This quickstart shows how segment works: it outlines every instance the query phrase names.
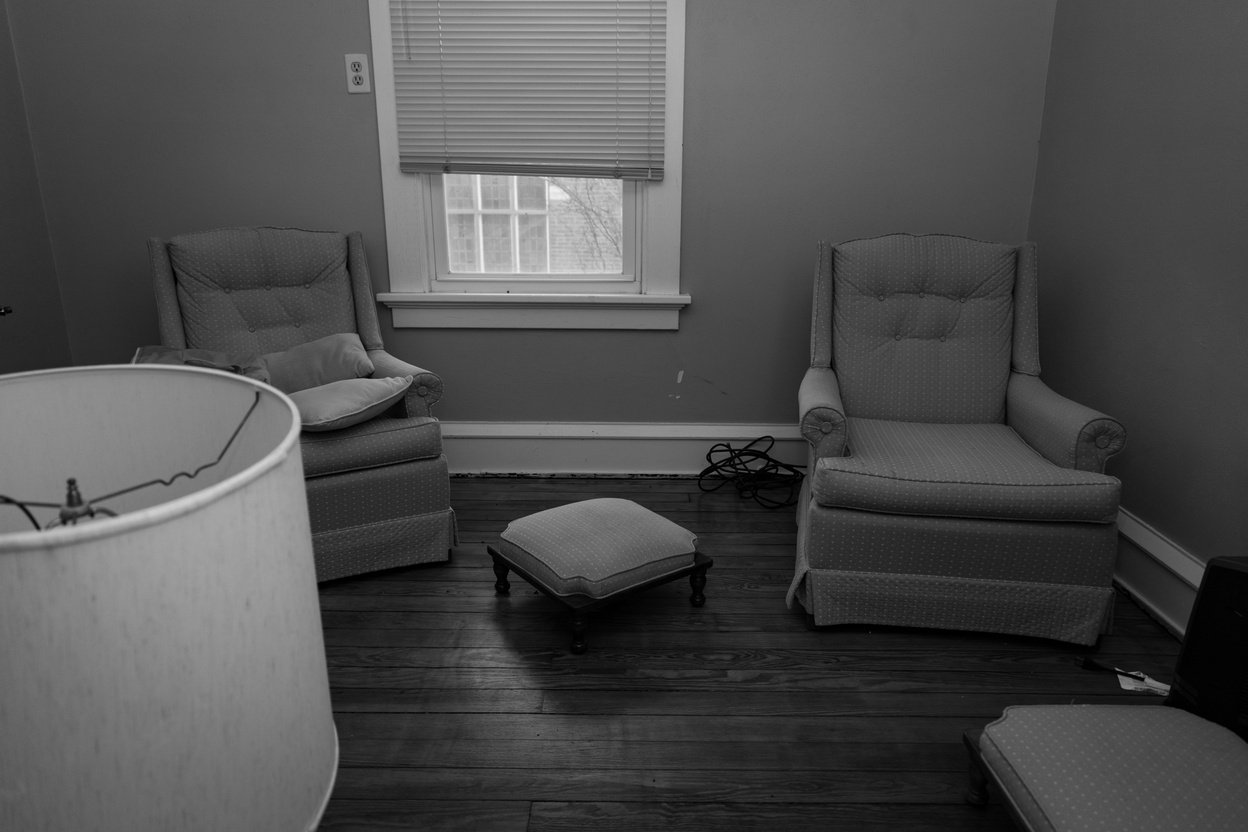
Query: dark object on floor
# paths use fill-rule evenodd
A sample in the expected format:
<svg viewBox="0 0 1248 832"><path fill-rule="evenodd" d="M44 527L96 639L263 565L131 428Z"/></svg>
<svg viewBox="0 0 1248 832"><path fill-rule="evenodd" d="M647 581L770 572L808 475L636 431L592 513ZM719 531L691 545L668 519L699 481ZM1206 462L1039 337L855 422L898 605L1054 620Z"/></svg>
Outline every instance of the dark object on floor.
<svg viewBox="0 0 1248 832"><path fill-rule="evenodd" d="M1018 825L1026 830L1086 830L1119 829L1137 832L1188 829L1236 831L1248 828L1248 697L1248 558L1214 558L1207 566L1177 663L1170 695L1162 705L1089 705L1015 706L981 731L967 731L963 738L971 757L968 803L986 804L990 785L999 792Z"/></svg>
<svg viewBox="0 0 1248 832"><path fill-rule="evenodd" d="M706 454L708 466L699 473L698 482L700 489L706 492L715 491L730 481L741 496L752 500L766 508L778 508L796 505L803 478L802 467L781 462L769 455L776 441L770 436L761 436L738 449L727 443L715 443Z"/></svg>
<svg viewBox="0 0 1248 832"><path fill-rule="evenodd" d="M607 498L571 503L523 517L511 522L501 535L497 548L486 546L493 560L496 594L509 595L508 570L513 570L533 586L571 610L573 632L572 653L586 652L587 614L628 595L689 575L692 592L689 602L696 607L703 606L707 570L714 561L697 551L695 535L630 500Z"/></svg>
<svg viewBox="0 0 1248 832"><path fill-rule="evenodd" d="M1084 669L1115 674L1142 681L1146 680L1147 676L1141 673L1123 670L1103 664L1089 656L1081 656L1076 660L1076 664Z"/></svg>

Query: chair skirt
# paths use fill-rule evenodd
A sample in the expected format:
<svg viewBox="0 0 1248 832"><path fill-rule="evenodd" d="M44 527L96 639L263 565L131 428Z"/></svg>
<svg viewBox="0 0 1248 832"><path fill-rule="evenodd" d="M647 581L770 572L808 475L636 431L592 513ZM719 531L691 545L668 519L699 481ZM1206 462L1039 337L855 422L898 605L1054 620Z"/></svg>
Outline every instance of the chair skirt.
<svg viewBox="0 0 1248 832"><path fill-rule="evenodd" d="M1034 636L1091 646L1111 626L1114 600L1112 580L1117 551L1117 529L1114 523L1036 522L885 514L821 506L806 494L800 510L797 566L788 601L798 600L817 625L856 623L978 631Z"/></svg>

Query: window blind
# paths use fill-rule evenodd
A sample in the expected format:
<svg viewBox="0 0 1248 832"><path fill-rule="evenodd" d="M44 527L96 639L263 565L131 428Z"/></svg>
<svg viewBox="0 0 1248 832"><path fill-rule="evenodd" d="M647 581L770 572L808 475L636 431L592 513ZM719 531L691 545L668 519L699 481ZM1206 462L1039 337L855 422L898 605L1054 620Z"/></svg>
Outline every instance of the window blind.
<svg viewBox="0 0 1248 832"><path fill-rule="evenodd" d="M545 176L611 177L662 180L664 144L666 0L390 0L400 167L407 172L458 172Z"/></svg>

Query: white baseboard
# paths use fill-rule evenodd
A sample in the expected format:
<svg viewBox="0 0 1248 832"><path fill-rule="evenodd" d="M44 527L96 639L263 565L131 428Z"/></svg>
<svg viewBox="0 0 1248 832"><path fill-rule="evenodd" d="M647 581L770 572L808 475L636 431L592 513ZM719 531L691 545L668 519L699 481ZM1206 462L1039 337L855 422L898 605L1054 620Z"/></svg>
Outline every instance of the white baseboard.
<svg viewBox="0 0 1248 832"><path fill-rule="evenodd" d="M1178 637L1182 638L1204 571L1204 563L1126 509L1121 509L1118 516L1118 527L1122 542L1115 571L1115 581L1152 615Z"/></svg>
<svg viewBox="0 0 1248 832"><path fill-rule="evenodd" d="M587 423L543 422L516 423L443 421L441 425L444 448L452 474L528 474L611 475L640 474L681 476L698 474L707 465L706 454L716 443L728 443L737 449L764 435L776 439L769 455L788 464L805 464L806 447L796 424L617 423Z"/></svg>

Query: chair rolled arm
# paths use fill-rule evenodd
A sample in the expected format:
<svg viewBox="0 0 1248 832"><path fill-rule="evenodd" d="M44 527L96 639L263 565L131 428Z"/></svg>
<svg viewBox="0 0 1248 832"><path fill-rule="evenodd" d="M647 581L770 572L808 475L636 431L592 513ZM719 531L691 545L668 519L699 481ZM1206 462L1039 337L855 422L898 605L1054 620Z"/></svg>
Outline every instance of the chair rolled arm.
<svg viewBox="0 0 1248 832"><path fill-rule="evenodd" d="M798 392L801 434L810 445L815 457L843 456L848 438L848 428L839 390L839 383L834 371L826 367L811 367L805 373Z"/></svg>
<svg viewBox="0 0 1248 832"><path fill-rule="evenodd" d="M432 416L432 406L441 399L443 391L443 382L437 374L399 359L381 349L370 349L368 354L374 365L373 378L413 376L413 381L406 394L403 401L405 416Z"/></svg>
<svg viewBox="0 0 1248 832"><path fill-rule="evenodd" d="M1025 441L1053 463L1064 467L1093 472L1103 473L1107 460L1125 447L1126 431L1121 423L1107 415L1073 401L1055 392L1035 376L1012 372L1007 389L1007 422Z"/></svg>

